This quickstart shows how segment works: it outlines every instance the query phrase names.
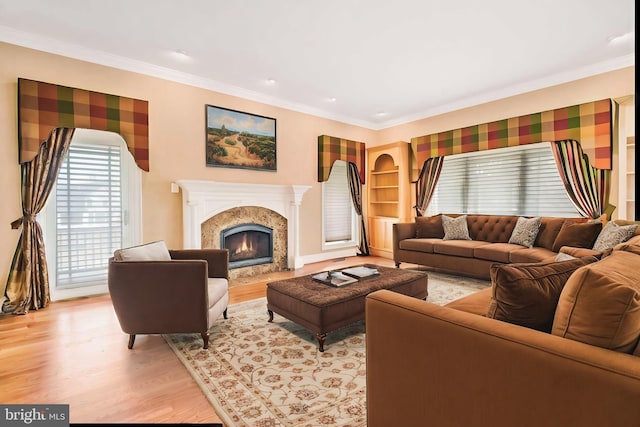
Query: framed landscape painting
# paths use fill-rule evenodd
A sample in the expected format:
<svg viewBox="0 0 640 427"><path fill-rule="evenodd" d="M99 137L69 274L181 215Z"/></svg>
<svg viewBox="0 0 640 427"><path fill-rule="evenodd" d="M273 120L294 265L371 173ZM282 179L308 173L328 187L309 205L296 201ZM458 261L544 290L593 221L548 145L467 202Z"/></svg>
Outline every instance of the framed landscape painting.
<svg viewBox="0 0 640 427"><path fill-rule="evenodd" d="M206 105L206 165L214 167L228 167L272 171L276 171L276 119L228 109L210 105Z"/></svg>

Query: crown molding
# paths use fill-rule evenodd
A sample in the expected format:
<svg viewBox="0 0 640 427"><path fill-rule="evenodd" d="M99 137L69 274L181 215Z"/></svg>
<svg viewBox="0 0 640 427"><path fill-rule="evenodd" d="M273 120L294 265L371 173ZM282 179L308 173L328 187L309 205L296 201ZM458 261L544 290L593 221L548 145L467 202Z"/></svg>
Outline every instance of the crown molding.
<svg viewBox="0 0 640 427"><path fill-rule="evenodd" d="M383 129L442 114L522 94L550 87L628 67L635 66L635 54L630 54L609 60L564 72L546 76L542 78L505 87L494 91L490 91L474 96L467 97L430 109L379 124L377 130Z"/></svg>
<svg viewBox="0 0 640 427"><path fill-rule="evenodd" d="M373 122L336 114L320 109L274 97L232 85L140 61L36 35L0 25L0 41L45 52L171 81L209 90L281 108L287 109L376 131L430 117L533 91L635 65L635 55L631 54L583 67L495 90L453 101L434 108L382 122Z"/></svg>
<svg viewBox="0 0 640 427"><path fill-rule="evenodd" d="M0 25L0 41L28 48L122 70L128 71L209 90L269 105L325 118L371 129L374 123L336 114L302 104L292 102L210 79L137 60L48 38L17 30Z"/></svg>

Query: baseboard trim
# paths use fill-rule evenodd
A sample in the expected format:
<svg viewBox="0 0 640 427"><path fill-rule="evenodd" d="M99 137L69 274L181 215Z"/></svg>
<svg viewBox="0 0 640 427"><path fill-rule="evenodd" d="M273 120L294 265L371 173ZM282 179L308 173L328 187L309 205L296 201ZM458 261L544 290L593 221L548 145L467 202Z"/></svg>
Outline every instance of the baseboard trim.
<svg viewBox="0 0 640 427"><path fill-rule="evenodd" d="M299 259L302 263L302 265L325 261L337 258L341 258L352 257L357 255L357 248L348 248L340 250L308 255L300 256Z"/></svg>

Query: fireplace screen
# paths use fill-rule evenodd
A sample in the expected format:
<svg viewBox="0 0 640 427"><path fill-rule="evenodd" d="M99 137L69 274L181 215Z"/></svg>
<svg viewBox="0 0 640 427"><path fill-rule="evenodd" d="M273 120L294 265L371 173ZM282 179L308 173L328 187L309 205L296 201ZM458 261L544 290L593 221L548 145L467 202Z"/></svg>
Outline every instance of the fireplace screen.
<svg viewBox="0 0 640 427"><path fill-rule="evenodd" d="M229 250L229 267L230 269L273 262L273 231L271 228L256 224L242 224L225 229L221 233L221 248Z"/></svg>

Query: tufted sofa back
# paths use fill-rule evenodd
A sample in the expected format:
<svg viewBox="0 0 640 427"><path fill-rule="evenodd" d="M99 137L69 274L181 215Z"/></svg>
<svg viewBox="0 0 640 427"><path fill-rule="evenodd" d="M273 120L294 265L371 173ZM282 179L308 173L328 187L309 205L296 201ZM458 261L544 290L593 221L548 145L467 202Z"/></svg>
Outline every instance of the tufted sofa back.
<svg viewBox="0 0 640 427"><path fill-rule="evenodd" d="M517 222L518 216L502 215L489 215L467 214L467 222L470 236L472 240L477 240L495 243L508 243ZM565 219L564 218L542 217L542 222L539 236L536 242L536 246L541 246L550 249ZM587 221L586 219L580 218L570 219L577 222ZM456 218L462 214L445 214ZM547 239L550 242L546 243Z"/></svg>
<svg viewBox="0 0 640 427"><path fill-rule="evenodd" d="M467 220L470 236L473 240L477 240L495 243L505 243L509 241L516 224L518 216L484 215L468 215Z"/></svg>
<svg viewBox="0 0 640 427"><path fill-rule="evenodd" d="M472 240L477 240L495 243L507 243L517 222L518 216L498 215L489 215L467 214L467 221L469 233ZM444 214L453 217L458 217L462 214Z"/></svg>

